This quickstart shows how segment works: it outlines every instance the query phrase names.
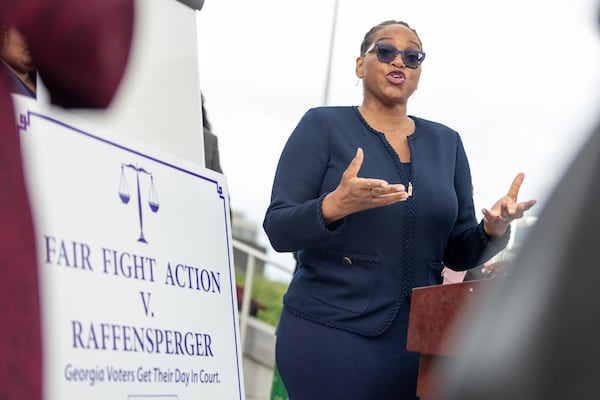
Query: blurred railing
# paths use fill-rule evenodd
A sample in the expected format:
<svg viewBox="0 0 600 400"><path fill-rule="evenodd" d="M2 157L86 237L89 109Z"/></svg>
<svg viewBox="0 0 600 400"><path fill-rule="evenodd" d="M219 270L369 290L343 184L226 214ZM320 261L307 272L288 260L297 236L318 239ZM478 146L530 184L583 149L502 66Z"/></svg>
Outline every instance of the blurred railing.
<svg viewBox="0 0 600 400"><path fill-rule="evenodd" d="M245 272L245 281L240 312L239 311L240 327L240 344L243 354L244 350L248 326L268 334L275 334L275 327L262 323L250 315L251 303L251 298L253 282L255 271L256 261L259 260L270 266L289 274L291 276L293 273L293 269L275 260L270 258L264 253L236 239L232 239L232 244L234 248L247 254L247 262Z"/></svg>

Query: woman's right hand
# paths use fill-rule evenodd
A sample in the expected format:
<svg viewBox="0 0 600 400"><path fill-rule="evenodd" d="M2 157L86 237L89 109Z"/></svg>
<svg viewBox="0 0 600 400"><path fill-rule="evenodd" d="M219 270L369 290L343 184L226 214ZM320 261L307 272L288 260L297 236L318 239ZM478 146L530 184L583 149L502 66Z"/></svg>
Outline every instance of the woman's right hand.
<svg viewBox="0 0 600 400"><path fill-rule="evenodd" d="M343 174L339 184L334 191L325 196L322 203L322 213L326 224L330 224L347 216L353 213L367 209L389 205L406 200L409 196L403 184L389 184L386 180L367 178L361 178L357 176L362 164L364 156L361 148L358 148L355 156L346 169Z"/></svg>

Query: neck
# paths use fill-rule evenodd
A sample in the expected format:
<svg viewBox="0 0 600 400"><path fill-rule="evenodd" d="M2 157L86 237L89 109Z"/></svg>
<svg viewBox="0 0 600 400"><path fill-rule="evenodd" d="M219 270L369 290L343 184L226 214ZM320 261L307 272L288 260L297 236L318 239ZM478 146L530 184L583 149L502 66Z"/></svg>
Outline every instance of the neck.
<svg viewBox="0 0 600 400"><path fill-rule="evenodd" d="M398 106L393 108L379 107L372 107L363 103L363 105L359 106L359 111L363 117L371 127L378 131L387 133L388 134L396 134L409 135L414 132L414 123L412 119L406 115L406 106L400 107Z"/></svg>
<svg viewBox="0 0 600 400"><path fill-rule="evenodd" d="M395 119L401 119L407 117L407 103L405 102L387 104L379 101L374 101L374 99L365 97L360 108L361 112L372 113L380 115L386 118Z"/></svg>
<svg viewBox="0 0 600 400"><path fill-rule="evenodd" d="M375 106L363 102L362 106L359 106L359 110L365 118L374 119L385 123L394 125L403 123L410 119L407 115L406 105L397 105L393 107L386 107L381 105Z"/></svg>

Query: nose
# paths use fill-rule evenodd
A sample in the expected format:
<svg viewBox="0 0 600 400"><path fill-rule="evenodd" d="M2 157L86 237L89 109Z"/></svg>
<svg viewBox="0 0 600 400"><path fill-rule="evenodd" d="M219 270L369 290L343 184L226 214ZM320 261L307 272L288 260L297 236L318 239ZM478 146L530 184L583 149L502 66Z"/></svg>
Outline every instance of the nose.
<svg viewBox="0 0 600 400"><path fill-rule="evenodd" d="M394 59L390 64L391 65L398 68L404 68L405 66L404 62L402 58L401 54L397 53L395 58Z"/></svg>

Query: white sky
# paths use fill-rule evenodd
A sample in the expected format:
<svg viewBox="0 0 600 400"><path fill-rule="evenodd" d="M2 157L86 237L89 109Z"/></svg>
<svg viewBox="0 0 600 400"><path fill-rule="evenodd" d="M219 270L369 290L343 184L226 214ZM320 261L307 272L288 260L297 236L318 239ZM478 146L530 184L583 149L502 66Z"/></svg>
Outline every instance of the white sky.
<svg viewBox="0 0 600 400"><path fill-rule="evenodd" d="M490 206L507 191L514 176L522 170L527 175L520 196L523 200L534 198L540 202L530 215L539 214L549 190L553 189L594 125L600 104L600 28L597 23L599 2L595 0L509 0L499 1L455 0L371 1L339 0L329 99L329 105L358 105L361 101L362 88L354 74L355 62L364 33L384 19L404 20L419 32L427 54L418 90L409 103L409 114L444 123L461 134L470 162L475 190L476 211ZM198 14L200 81L206 102L207 114L219 139L221 162L228 182L232 207L260 226L270 198L272 180L281 150L298 121L308 108L323 104L334 4L334 0L283 1L279 0L207 0ZM269 245L261 226L259 243Z"/></svg>

